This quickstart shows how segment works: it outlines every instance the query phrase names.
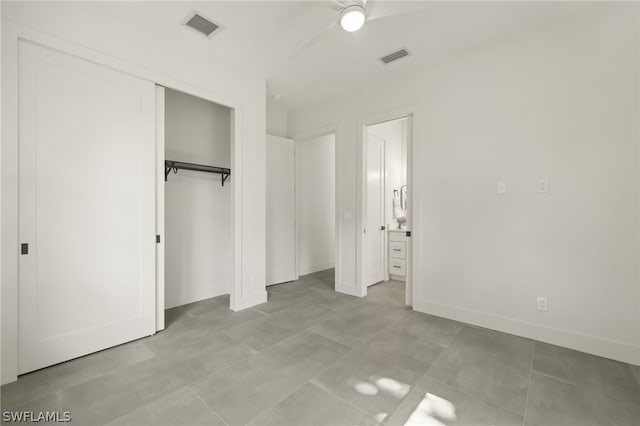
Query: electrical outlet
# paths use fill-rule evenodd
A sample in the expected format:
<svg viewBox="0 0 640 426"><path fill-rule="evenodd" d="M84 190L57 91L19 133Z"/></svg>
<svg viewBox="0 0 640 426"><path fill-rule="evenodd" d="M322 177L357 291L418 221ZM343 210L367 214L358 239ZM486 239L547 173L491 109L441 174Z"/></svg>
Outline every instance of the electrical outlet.
<svg viewBox="0 0 640 426"><path fill-rule="evenodd" d="M497 183L497 194L505 194L507 190L507 185L506 180L499 180Z"/></svg>
<svg viewBox="0 0 640 426"><path fill-rule="evenodd" d="M549 191L549 181L546 179L541 179L539 180L538 181L538 193L548 193Z"/></svg>
<svg viewBox="0 0 640 426"><path fill-rule="evenodd" d="M548 302L546 297L537 297L537 310L544 311L548 311Z"/></svg>

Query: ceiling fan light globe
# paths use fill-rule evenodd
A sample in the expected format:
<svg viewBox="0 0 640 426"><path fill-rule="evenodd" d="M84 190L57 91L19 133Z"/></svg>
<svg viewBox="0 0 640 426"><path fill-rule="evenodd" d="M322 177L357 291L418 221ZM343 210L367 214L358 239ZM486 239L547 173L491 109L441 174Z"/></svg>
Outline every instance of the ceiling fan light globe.
<svg viewBox="0 0 640 426"><path fill-rule="evenodd" d="M359 30L363 26L366 19L365 12L363 7L359 5L352 5L345 8L341 13L340 20L340 24L343 29L348 32L354 32Z"/></svg>

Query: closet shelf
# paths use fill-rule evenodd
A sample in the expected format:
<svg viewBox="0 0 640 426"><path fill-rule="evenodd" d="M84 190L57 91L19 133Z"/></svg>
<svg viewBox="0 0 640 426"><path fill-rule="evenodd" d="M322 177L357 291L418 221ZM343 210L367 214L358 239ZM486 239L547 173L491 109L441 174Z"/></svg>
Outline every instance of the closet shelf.
<svg viewBox="0 0 640 426"><path fill-rule="evenodd" d="M169 160L165 160L165 181L167 181L170 171L172 170L177 174L178 169L213 173L222 174L222 187L231 174L231 170L227 168L190 163L174 161Z"/></svg>

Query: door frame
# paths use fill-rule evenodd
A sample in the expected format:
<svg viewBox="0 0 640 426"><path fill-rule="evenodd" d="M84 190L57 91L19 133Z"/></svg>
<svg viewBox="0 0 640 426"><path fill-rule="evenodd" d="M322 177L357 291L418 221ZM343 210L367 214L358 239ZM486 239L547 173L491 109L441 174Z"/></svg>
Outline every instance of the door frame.
<svg viewBox="0 0 640 426"><path fill-rule="evenodd" d="M356 155L357 161L356 174L357 172L356 193L357 197L356 204L356 229L358 233L356 240L356 295L362 297L367 296L367 287L364 281L364 250L365 200L366 178L365 174L366 168L366 147L367 127L378 124L403 118L407 118L407 196L408 200L407 207L407 227L411 232L411 237L407 238L407 259L409 266L406 271L406 293L405 304L412 307L415 300L419 300L416 294L416 287L412 284L416 276L414 272L418 270L413 260L417 253L418 244L415 235L420 223L414 219L419 207L419 203L415 202L414 193L415 182L413 158L414 158L414 124L418 108L415 104L368 116L357 121Z"/></svg>
<svg viewBox="0 0 640 426"><path fill-rule="evenodd" d="M342 193L340 184L341 172L340 166L341 156L340 148L338 143L340 125L336 124L318 128L308 132L299 133L290 138L294 140L296 148L298 143L332 134L334 135L334 142L335 180L334 184L335 210L334 251L334 263L335 267L334 274L334 280L335 284L334 291L340 291L342 281L341 280L342 275L341 248L340 244L342 232L341 220L340 213L342 209L341 197ZM300 277L298 252L299 244L299 229L298 224L300 223L299 210L299 197L296 196L296 258L295 262L296 266L296 276ZM295 148L294 150L294 158L296 158L296 186L295 190L297 191L297 156Z"/></svg>
<svg viewBox="0 0 640 426"><path fill-rule="evenodd" d="M171 76L117 58L13 22L3 20L1 29L2 61L2 134L0 150L1 187L2 203L0 215L1 219L1 304L0 311L2 328L1 339L1 372L0 383L4 384L18 380L18 250L19 246L18 219L18 194L19 174L18 165L19 137L18 110L19 96L18 85L19 71L18 62L20 41L30 42L152 82L158 85L176 90L231 108L231 167L233 172L232 211L231 215L232 225L233 263L230 308L237 311L249 306L255 295L243 295L242 253L243 249L242 232L242 165L243 139L241 126L243 114L242 101ZM158 310L164 295L164 286L161 286L162 295L157 294L155 303ZM164 166L164 152L155 159ZM161 324L156 313L156 329Z"/></svg>

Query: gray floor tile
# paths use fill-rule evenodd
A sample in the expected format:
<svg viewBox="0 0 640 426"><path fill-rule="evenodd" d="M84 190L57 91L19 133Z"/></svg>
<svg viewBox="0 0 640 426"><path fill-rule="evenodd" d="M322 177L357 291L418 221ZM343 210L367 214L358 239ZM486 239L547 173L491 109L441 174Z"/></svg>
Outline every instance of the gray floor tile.
<svg viewBox="0 0 640 426"><path fill-rule="evenodd" d="M639 384L640 384L640 366L638 366L632 365L631 367L634 374Z"/></svg>
<svg viewBox="0 0 640 426"><path fill-rule="evenodd" d="M27 401L21 404L10 406L2 405L2 412L6 411L10 412L9 416L20 416L24 416L24 412L33 413L34 419L22 417L21 421L18 421L15 417L9 422L4 422L4 415L0 419L3 424L16 424L51 425L60 424L60 422L39 420L40 413L46 414L56 412L58 416L62 417L64 414L60 407L58 399L55 393L52 393L33 400Z"/></svg>
<svg viewBox="0 0 640 426"><path fill-rule="evenodd" d="M271 317L276 323L283 327L293 330L302 330L313 326L336 316L336 312L327 308L325 303L313 303L311 304L294 304L286 309L282 309L272 314Z"/></svg>
<svg viewBox="0 0 640 426"><path fill-rule="evenodd" d="M416 312L411 312L411 314L391 325L390 329L404 333L419 339L425 339L445 346L449 344L462 328L463 324L456 321Z"/></svg>
<svg viewBox="0 0 640 426"><path fill-rule="evenodd" d="M230 295L223 295L216 297L207 299L180 306L180 308L186 311L192 315L198 315L205 314L216 311L228 311L230 304Z"/></svg>
<svg viewBox="0 0 640 426"><path fill-rule="evenodd" d="M168 326L163 330L152 336L144 340L144 344L157 354L163 354L175 352L178 349L206 338L219 334L219 327L212 327L209 322L196 317L190 317L174 323Z"/></svg>
<svg viewBox="0 0 640 426"><path fill-rule="evenodd" d="M367 290L367 299L373 301L378 300L383 301L387 301L398 304L405 305L405 290L406 282L390 280L385 282L370 286Z"/></svg>
<svg viewBox="0 0 640 426"><path fill-rule="evenodd" d="M230 326L261 319L266 319L268 316L257 308L251 308L236 312L235 312L228 309L212 311L196 315L195 317L207 323L207 327L211 330L219 331L223 331Z"/></svg>
<svg viewBox="0 0 640 426"><path fill-rule="evenodd" d="M263 413L250 422L249 426L325 426L348 425L362 425L373 426L379 423L356 408L326 392L314 385L308 383L271 409Z"/></svg>
<svg viewBox="0 0 640 426"><path fill-rule="evenodd" d="M165 310L165 329L169 327L173 324L181 321L186 319L193 318L193 315L189 313L187 309L183 306L179 306L177 307Z"/></svg>
<svg viewBox="0 0 640 426"><path fill-rule="evenodd" d="M256 350L262 350L290 337L297 333L296 329L289 327L280 324L272 318L262 319L231 326L224 331L224 333Z"/></svg>
<svg viewBox="0 0 640 426"><path fill-rule="evenodd" d="M238 425L246 423L262 412L268 409L342 357L348 352L348 347L311 333L305 333L282 342L260 353L250 357L226 369L219 374L205 379L191 386L195 393L230 425Z"/></svg>
<svg viewBox="0 0 640 426"><path fill-rule="evenodd" d="M454 388L446 384L425 376L413 389L397 410L385 424L390 426L415 425L459 425L472 426L476 425L521 426L523 421L523 416L504 409L481 399L473 395Z"/></svg>
<svg viewBox="0 0 640 426"><path fill-rule="evenodd" d="M166 330L154 336L22 376L18 382L2 387L2 408L35 411L71 410L73 423L81 426L106 423L179 425L194 424L243 424L253 420L253 425L321 425L374 424L376 418L392 425L404 423L418 409L415 417L435 424L518 424L525 412L527 424L628 425L640 418L639 403L634 403L636 376L640 379L640 368L543 345L538 348L535 368L559 378L533 373L527 407L524 403L534 348L532 341L415 312L403 307L403 286L392 282L371 287L367 298L357 298L334 292L334 270L305 275L298 282L268 287L269 302L238 313L229 310L229 296L222 296L166 310ZM455 422L446 410L455 410Z"/></svg>
<svg viewBox="0 0 640 426"><path fill-rule="evenodd" d="M398 319L402 316L405 310L403 307L385 305L374 303L369 303L361 305L350 311L339 314L313 327L309 330L351 347L356 347L365 342Z"/></svg>
<svg viewBox="0 0 640 426"><path fill-rule="evenodd" d="M174 353L155 357L137 364L66 389L58 393L62 408L72 412L74 420L83 425L100 424L113 420L163 396L202 378L220 371L256 352L225 335L218 335L181 348Z"/></svg>
<svg viewBox="0 0 640 426"><path fill-rule="evenodd" d="M553 425L576 426L637 426L640 418L640 405L617 399L609 398L596 391L580 386L573 385L553 378L536 373L532 373L524 425L529 426L544 426Z"/></svg>
<svg viewBox="0 0 640 426"><path fill-rule="evenodd" d="M184 387L111 422L107 425L128 426L160 426L183 425L198 426L202 425L221 426L226 424L207 406L188 388Z"/></svg>
<svg viewBox="0 0 640 426"><path fill-rule="evenodd" d="M360 408L378 421L382 421L395 410L414 384L419 380L442 351L442 347L435 343L416 339L411 336L392 330L386 330L355 350L312 381L323 389L332 393Z"/></svg>
<svg viewBox="0 0 640 426"><path fill-rule="evenodd" d="M454 387L471 393L485 400L517 413L524 413L531 360L533 351L533 342L527 339L476 327L464 326L432 366L427 374Z"/></svg>
<svg viewBox="0 0 640 426"><path fill-rule="evenodd" d="M533 365L533 371L557 378L567 382L592 388L614 398L619 398L634 402L640 401L640 385L634 377L633 372L628 364L540 342L536 342Z"/></svg>
<svg viewBox="0 0 640 426"><path fill-rule="evenodd" d="M50 367L20 376L19 381L2 386L2 407L10 407L29 402L55 392L100 376L154 357L154 353L150 350L140 341L135 341Z"/></svg>

